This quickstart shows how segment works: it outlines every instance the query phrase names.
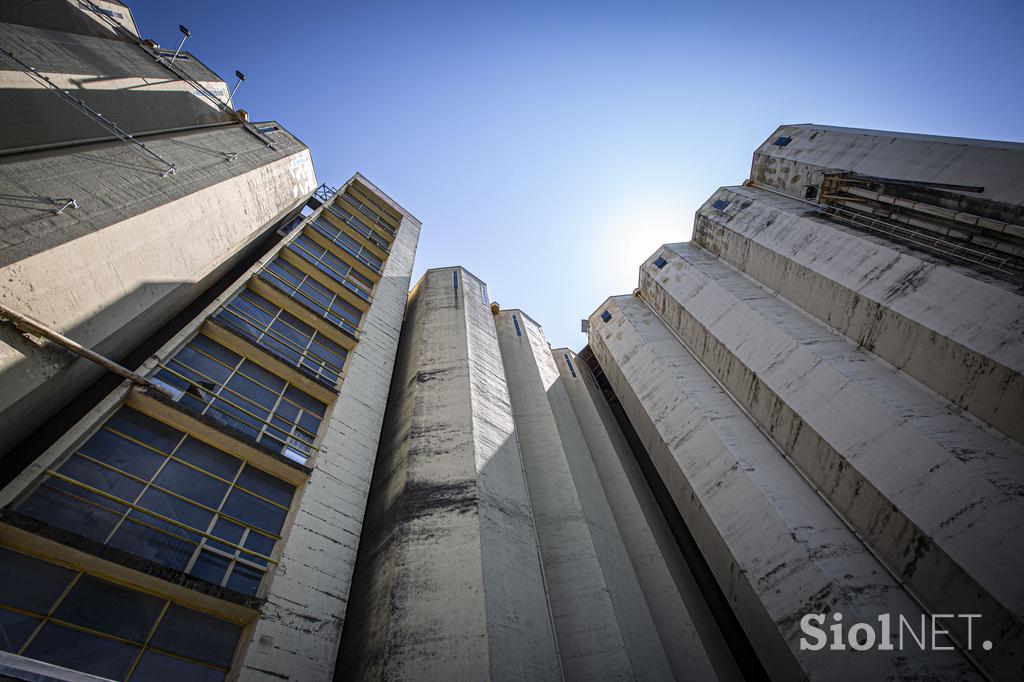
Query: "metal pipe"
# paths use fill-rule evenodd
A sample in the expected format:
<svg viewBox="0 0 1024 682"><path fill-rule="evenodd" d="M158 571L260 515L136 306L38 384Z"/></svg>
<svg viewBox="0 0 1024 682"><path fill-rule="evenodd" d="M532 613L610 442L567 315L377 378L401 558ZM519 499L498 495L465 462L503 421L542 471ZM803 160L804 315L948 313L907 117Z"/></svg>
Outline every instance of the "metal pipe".
<svg viewBox="0 0 1024 682"><path fill-rule="evenodd" d="M145 377L122 366L65 336L28 316L18 313L0 303L0 318L8 321L21 331L43 337L99 365L108 371L131 381L136 384L156 390L165 395L170 395L166 390Z"/></svg>
<svg viewBox="0 0 1024 682"><path fill-rule="evenodd" d="M964 212L957 211L920 201L911 201L890 195L854 187L842 187L843 191L856 196L913 210L965 224L1010 234L1020 237L1024 237L1024 226L1017 225Z"/></svg>
<svg viewBox="0 0 1024 682"><path fill-rule="evenodd" d="M188 37L190 37L190 32L184 25L180 25L179 29L183 36L175 52L170 61L172 65L173 64L180 52L184 44Z"/></svg>

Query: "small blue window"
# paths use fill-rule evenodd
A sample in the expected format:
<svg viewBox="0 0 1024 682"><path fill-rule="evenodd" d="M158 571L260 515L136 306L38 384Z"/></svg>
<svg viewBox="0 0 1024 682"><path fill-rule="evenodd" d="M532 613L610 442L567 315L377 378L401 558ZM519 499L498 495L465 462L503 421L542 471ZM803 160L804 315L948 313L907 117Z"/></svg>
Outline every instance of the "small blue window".
<svg viewBox="0 0 1024 682"><path fill-rule="evenodd" d="M779 136L772 144L775 146L783 147L787 145L791 142L792 138L784 136Z"/></svg>
<svg viewBox="0 0 1024 682"><path fill-rule="evenodd" d="M666 259L663 259L665 258L659 256L654 262L654 264L658 269L662 269L667 263Z"/></svg>
<svg viewBox="0 0 1024 682"><path fill-rule="evenodd" d="M521 330L517 316L513 314L512 319L516 332L517 336L522 336Z"/></svg>
<svg viewBox="0 0 1024 682"><path fill-rule="evenodd" d="M458 273L459 272L455 271L451 274L453 274L453 287L454 289L458 289Z"/></svg>
<svg viewBox="0 0 1024 682"><path fill-rule="evenodd" d="M731 203L728 200L716 200L713 204L713 208L722 211Z"/></svg>
<svg viewBox="0 0 1024 682"><path fill-rule="evenodd" d="M563 356L565 360L567 366L571 374L571 376L575 378L577 375L568 355L564 353Z"/></svg>
<svg viewBox="0 0 1024 682"><path fill-rule="evenodd" d="M604 322L608 322L611 318L611 314L606 310L601 313L600 317Z"/></svg>

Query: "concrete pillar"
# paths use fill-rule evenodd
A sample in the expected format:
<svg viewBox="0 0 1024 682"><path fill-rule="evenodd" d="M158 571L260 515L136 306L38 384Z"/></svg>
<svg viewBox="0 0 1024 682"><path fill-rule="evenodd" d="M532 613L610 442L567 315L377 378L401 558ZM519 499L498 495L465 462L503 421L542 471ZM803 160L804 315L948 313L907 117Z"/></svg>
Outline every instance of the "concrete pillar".
<svg viewBox="0 0 1024 682"><path fill-rule="evenodd" d="M971 627L972 639L995 641L994 650L975 652L983 664L998 675L1014 676L1024 662L1024 610L1024 526L1024 448L990 431L907 378L698 247L686 243L663 246L656 254L666 262L658 269L652 257L641 269L641 293L649 306L828 497L837 508L936 613L982 613ZM965 644L968 639L968 622L956 618L954 630ZM858 261L860 254L848 250L843 257Z"/></svg>
<svg viewBox="0 0 1024 682"><path fill-rule="evenodd" d="M862 680L895 677L973 677L973 669L960 654L950 651L802 651L800 620L806 614L842 613L846 622L877 623L877 615L888 613L919 621L922 612L846 525L646 305L634 296L610 298L590 319L590 346L727 598L769 674L776 679Z"/></svg>
<svg viewBox="0 0 1024 682"><path fill-rule="evenodd" d="M503 310L496 318L500 346L536 524L563 666L567 679L669 679L673 673L605 496L585 441L540 326L519 310Z"/></svg>
<svg viewBox="0 0 1024 682"><path fill-rule="evenodd" d="M360 551L352 603L337 664L338 679L559 680L561 675L534 526L492 317L481 283L462 268L430 269L411 292Z"/></svg>
<svg viewBox="0 0 1024 682"><path fill-rule="evenodd" d="M598 477L654 624L656 635L667 658L675 679L740 680L742 676L693 575L677 545L623 433L587 366L578 362L575 353L566 347L551 351L559 376L585 440Z"/></svg>

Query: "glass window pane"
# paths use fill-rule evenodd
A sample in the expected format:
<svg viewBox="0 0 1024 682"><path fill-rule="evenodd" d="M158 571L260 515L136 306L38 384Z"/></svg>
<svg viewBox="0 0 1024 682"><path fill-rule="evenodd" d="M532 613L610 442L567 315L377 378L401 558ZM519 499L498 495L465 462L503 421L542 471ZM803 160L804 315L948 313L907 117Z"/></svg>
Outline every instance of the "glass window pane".
<svg viewBox="0 0 1024 682"><path fill-rule="evenodd" d="M263 381L257 382L256 377L250 378L239 373L234 375L226 385L233 393L226 391L222 394L224 398L244 409L255 413L260 414L262 409L268 411L272 409L277 401L278 395L262 385Z"/></svg>
<svg viewBox="0 0 1024 682"><path fill-rule="evenodd" d="M197 383L204 385L208 383L220 384L224 382L230 374L234 365L226 365L216 359L208 357L209 353L205 354L199 352L190 344L178 352L168 366L178 373L188 377Z"/></svg>
<svg viewBox="0 0 1024 682"><path fill-rule="evenodd" d="M299 334L309 337L314 334L314 329L293 315L285 311L281 315L279 319L290 326Z"/></svg>
<svg viewBox="0 0 1024 682"><path fill-rule="evenodd" d="M188 437L175 453L175 457L183 460L215 475L228 480L232 480L241 463L239 459L192 437Z"/></svg>
<svg viewBox="0 0 1024 682"><path fill-rule="evenodd" d="M180 537L175 537L159 530L136 523L135 520L144 521L149 524L157 526L160 522L156 519L133 512L125 521L111 539L108 545L122 549L144 559L150 560L178 571L184 571L196 548L196 544ZM176 529L171 531L182 536L186 536L186 531Z"/></svg>
<svg viewBox="0 0 1024 682"><path fill-rule="evenodd" d="M304 392L293 386L289 386L285 393L285 397L317 415L323 417L326 408L326 404L321 402Z"/></svg>
<svg viewBox="0 0 1024 682"><path fill-rule="evenodd" d="M236 563L229 578L226 586L230 589L246 595L255 595L263 576L263 571L245 565L240 563Z"/></svg>
<svg viewBox="0 0 1024 682"><path fill-rule="evenodd" d="M255 493L280 504L288 506L291 502L295 487L285 481L248 464L238 477L237 484Z"/></svg>
<svg viewBox="0 0 1024 682"><path fill-rule="evenodd" d="M268 537L251 530L244 544L246 548L254 551L266 556L271 556L275 542L273 538ZM242 553L242 557L260 564L254 556Z"/></svg>
<svg viewBox="0 0 1024 682"><path fill-rule="evenodd" d="M207 414L211 417L249 437L255 437L263 425L260 420L255 414L265 418L268 413L257 406L235 396L231 396L232 401L244 404L246 412L241 409L241 405L236 406L221 399L214 400L211 409Z"/></svg>
<svg viewBox="0 0 1024 682"><path fill-rule="evenodd" d="M25 656L94 675L118 680L123 679L141 648L67 628L51 622L44 625L25 652Z"/></svg>
<svg viewBox="0 0 1024 682"><path fill-rule="evenodd" d="M231 367L237 366L241 356L200 333L189 344L189 345Z"/></svg>
<svg viewBox="0 0 1024 682"><path fill-rule="evenodd" d="M194 659L224 666L229 666L242 630L241 626L173 604L172 603L151 641L151 646Z"/></svg>
<svg viewBox="0 0 1024 682"><path fill-rule="evenodd" d="M122 515L112 512L71 496L53 488L58 487L68 490L74 490L74 495L96 497L81 489L75 490L73 485L51 479L41 485L27 498L17 506L18 512L43 522L98 541L102 543ZM100 504L107 504L104 499Z"/></svg>
<svg viewBox="0 0 1024 682"><path fill-rule="evenodd" d="M40 613L47 613L76 573L72 570L55 565L19 552L0 547L0 603Z"/></svg>
<svg viewBox="0 0 1024 682"><path fill-rule="evenodd" d="M75 584L53 615L57 619L140 643L145 641L163 607L165 600L86 575L83 575Z"/></svg>
<svg viewBox="0 0 1024 682"><path fill-rule="evenodd" d="M286 515L286 511L274 506L236 488L230 494L223 508L224 513L271 533L278 534L282 526Z"/></svg>
<svg viewBox="0 0 1024 682"><path fill-rule="evenodd" d="M4 609L0 609L0 650L16 653L36 628L41 619L25 615Z"/></svg>
<svg viewBox="0 0 1024 682"><path fill-rule="evenodd" d="M186 501L172 496L159 490L149 489L139 500L139 506L152 511L196 529L205 531L208 527L213 514Z"/></svg>
<svg viewBox="0 0 1024 682"><path fill-rule="evenodd" d="M230 559L208 551L202 551L189 573L194 576L217 585L221 584L230 563Z"/></svg>
<svg viewBox="0 0 1024 682"><path fill-rule="evenodd" d="M171 460L161 471L154 483L212 508L218 507L228 488L228 484L178 462Z"/></svg>
<svg viewBox="0 0 1024 682"><path fill-rule="evenodd" d="M297 423L307 433L299 435L300 438L311 441L317 433L321 422L320 418L305 411Z"/></svg>
<svg viewBox="0 0 1024 682"><path fill-rule="evenodd" d="M181 438L183 434L177 430L130 408L124 407L109 419L106 425L114 429L164 452L170 452Z"/></svg>
<svg viewBox="0 0 1024 682"><path fill-rule="evenodd" d="M62 474L127 501L134 501L143 488L143 484L76 455L73 455L58 469Z"/></svg>
<svg viewBox="0 0 1024 682"><path fill-rule="evenodd" d="M164 460L164 456L115 434L106 429L101 429L79 448L79 451L119 469L143 479L148 480ZM173 443L167 443L164 439L157 437L160 446L169 452L179 440L181 435L175 432L176 436ZM117 428L112 419L107 425Z"/></svg>
<svg viewBox="0 0 1024 682"><path fill-rule="evenodd" d="M228 541L237 544L239 543L244 532L244 527L226 519L218 517L211 534Z"/></svg>
<svg viewBox="0 0 1024 682"><path fill-rule="evenodd" d="M143 655L136 669L131 678L131 682L218 682L225 679L225 673L221 671L177 658L163 655L148 649Z"/></svg>

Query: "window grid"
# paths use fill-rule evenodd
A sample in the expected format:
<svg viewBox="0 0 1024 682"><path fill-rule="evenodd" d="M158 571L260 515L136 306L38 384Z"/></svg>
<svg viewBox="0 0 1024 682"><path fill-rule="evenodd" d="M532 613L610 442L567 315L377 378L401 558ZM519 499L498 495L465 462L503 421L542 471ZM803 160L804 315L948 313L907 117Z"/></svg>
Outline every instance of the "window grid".
<svg viewBox="0 0 1024 682"><path fill-rule="evenodd" d="M312 373L315 377L324 380L333 385L339 380L347 354L346 350L334 342L327 339L318 330L312 329L312 335L285 319L286 311L247 289L234 298L217 314L217 318L251 339L258 345L281 354L281 349L275 344L280 344L301 356L297 362L284 353L284 358L299 369ZM304 346L274 329L277 324L286 326L297 334L307 338ZM269 318L264 321L245 311L244 306L251 306ZM337 358L337 363L327 358Z"/></svg>
<svg viewBox="0 0 1024 682"><path fill-rule="evenodd" d="M339 293L333 292L290 264L278 258L266 266L261 272L271 279L276 288L290 298L299 300L320 316L355 338L359 337L358 326L361 321L361 314L359 310L340 297Z"/></svg>
<svg viewBox="0 0 1024 682"><path fill-rule="evenodd" d="M512 314L512 319L517 336L522 336L520 325L516 315Z"/></svg>
<svg viewBox="0 0 1024 682"><path fill-rule="evenodd" d="M317 244L304 235L300 235L288 245L288 249L326 274L333 280L343 285L365 301L370 301L373 284L370 280L359 273L327 249Z"/></svg>
<svg viewBox="0 0 1024 682"><path fill-rule="evenodd" d="M382 273L383 261L348 234L332 225L320 216L309 223L313 228L336 245L378 274Z"/></svg>
<svg viewBox="0 0 1024 682"><path fill-rule="evenodd" d="M211 662L187 656L153 645L153 638L166 617L171 605L175 603L171 600L155 596L163 601L158 614L142 642L118 636L99 629L89 627L58 618L55 614L84 576L89 575L82 571L77 571L69 582L46 612L20 608L6 604L0 604L0 609L28 616L38 620L34 630L15 653L24 656L36 638L47 624L52 624L108 640L116 641L135 647L140 647L124 677L126 681L131 681L146 651L152 651L158 654L222 672L226 675L231 668ZM107 583L111 582L90 576L92 579ZM180 607L189 611L194 610Z"/></svg>
<svg viewBox="0 0 1024 682"><path fill-rule="evenodd" d="M233 408L258 421L261 425L253 439L259 442L265 437L271 438L287 448L294 449L304 460L317 449L313 444L316 434L297 423L305 416L315 419L319 428L324 414L318 415L307 407L287 397L286 394L293 384L281 378L282 386L279 390L268 386L241 370L248 359L240 355L235 365L231 365L197 347L191 342L185 347L229 370L223 382L219 382L179 359L181 352L166 363L160 364L160 368L189 385L178 401L187 396L205 406L198 412L205 415L212 409L223 414L244 432L252 431L255 427L216 405L218 399ZM271 409L227 386L235 377L241 377L275 395L275 402ZM298 410L294 420L283 417L280 413L284 402ZM169 365L177 365L187 372L197 375L210 385L198 382L174 368ZM243 406L224 396L225 392L248 405ZM252 411L253 409L270 412L266 418ZM204 400L204 392L214 396L208 400Z"/></svg>
<svg viewBox="0 0 1024 682"><path fill-rule="evenodd" d="M346 193L341 196L358 210L394 236L394 229L379 213L351 194Z"/></svg>
<svg viewBox="0 0 1024 682"><path fill-rule="evenodd" d="M275 545L281 539L281 535L256 528L251 523L223 511L223 506L236 489L288 514L288 507L245 487L238 481L249 464L242 459L231 480L202 469L176 455L190 436L184 432L170 452L166 452L104 424L102 429L165 458L148 478L141 477L104 462L76 449L63 461L58 469L46 469L47 477L39 484L47 489L118 516L117 520L101 543L109 546L126 523L132 523L194 546L190 556L182 570L186 573L191 572L203 551L211 552L229 561L219 585L224 587L231 577L236 566L240 565L256 570L262 575L267 571L269 565L277 563L270 556L244 546L253 534L269 539ZM189 498L155 482L171 461L228 485L216 508ZM80 481L61 472L60 467L77 457L83 459L143 485L131 501ZM208 512L212 515L205 529L195 527L142 505L142 499L152 489ZM213 534L214 526L222 519L242 527L244 531L236 543ZM72 493L50 483L50 479L57 479L126 509L120 510ZM182 532L177 533L132 516L133 511L172 526ZM228 546L233 550L227 553L214 544ZM200 536L198 541L186 535Z"/></svg>
<svg viewBox="0 0 1024 682"><path fill-rule="evenodd" d="M325 206L326 210L354 229L372 242L386 252L390 250L390 243L388 239L364 223L358 218L344 208L339 206L337 202L333 202ZM330 225L328 221L320 221L326 223Z"/></svg>
<svg viewBox="0 0 1024 682"><path fill-rule="evenodd" d="M453 282L453 289L458 289L459 283L458 271L453 271L452 275L454 276L452 278Z"/></svg>
<svg viewBox="0 0 1024 682"><path fill-rule="evenodd" d="M236 488L262 501L287 512L289 508L239 484L238 480L246 467L254 467L243 460L239 460L240 464L232 478L228 479L203 469L176 455L191 435L184 433L170 452L166 452L104 424L102 429L165 458L148 479L132 474L77 450L72 452L72 456L80 457L145 485L133 501L126 500L67 476L58 470L48 469L48 474L119 504L152 516L186 531L192 532L268 563L277 563L269 555L244 547L248 532L236 543L213 535L210 529L203 530L163 515L159 512L140 506L139 502L146 491L151 488L218 515L211 520L210 528L215 525L218 518L223 518L276 542L282 536L256 528L246 521L221 511L224 502ZM154 483L170 461L210 477L228 485L221 502L216 509L195 500L190 499L170 489ZM169 534L166 530L129 517L125 514L116 524L103 543L108 544L122 524L126 520ZM196 543L188 538L176 536L189 542ZM87 499L80 498L84 501L96 504ZM60 492L65 492L59 488L52 488Z"/></svg>

